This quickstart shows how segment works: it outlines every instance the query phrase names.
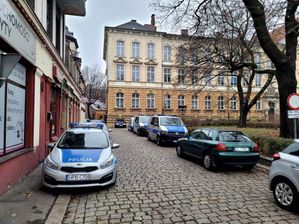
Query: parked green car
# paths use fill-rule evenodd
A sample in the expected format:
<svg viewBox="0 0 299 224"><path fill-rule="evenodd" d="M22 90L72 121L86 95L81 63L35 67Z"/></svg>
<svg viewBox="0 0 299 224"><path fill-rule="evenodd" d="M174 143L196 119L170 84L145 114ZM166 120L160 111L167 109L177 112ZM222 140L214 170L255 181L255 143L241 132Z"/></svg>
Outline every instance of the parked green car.
<svg viewBox="0 0 299 224"><path fill-rule="evenodd" d="M252 169L256 164L259 158L259 149L258 145L251 140L245 135L242 132L238 131L221 130L209 128L202 128L194 131L187 138L183 138L179 139L176 148L177 155L181 157L186 154L201 159L205 168L208 170L212 170L214 168L219 165L240 165L247 169Z"/></svg>

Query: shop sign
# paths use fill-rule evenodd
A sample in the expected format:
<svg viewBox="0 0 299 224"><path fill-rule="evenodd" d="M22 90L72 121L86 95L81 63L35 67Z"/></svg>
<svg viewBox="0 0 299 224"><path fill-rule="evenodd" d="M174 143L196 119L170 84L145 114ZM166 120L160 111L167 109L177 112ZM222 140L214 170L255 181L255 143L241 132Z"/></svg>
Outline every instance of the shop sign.
<svg viewBox="0 0 299 224"><path fill-rule="evenodd" d="M3 38L19 52L23 56L33 64L35 65L36 57L36 39L33 32L30 27L22 16L14 6L11 0L0 0L0 36Z"/></svg>
<svg viewBox="0 0 299 224"><path fill-rule="evenodd" d="M25 107L25 89L22 88L8 83L7 86L7 102L6 125L6 151L10 151L24 146L24 129Z"/></svg>
<svg viewBox="0 0 299 224"><path fill-rule="evenodd" d="M23 86L27 85L26 84L26 68L20 64L17 64L8 77L8 79L9 79Z"/></svg>
<svg viewBox="0 0 299 224"><path fill-rule="evenodd" d="M0 87L0 155L3 154L4 142L4 104L5 88L5 84L1 86Z"/></svg>

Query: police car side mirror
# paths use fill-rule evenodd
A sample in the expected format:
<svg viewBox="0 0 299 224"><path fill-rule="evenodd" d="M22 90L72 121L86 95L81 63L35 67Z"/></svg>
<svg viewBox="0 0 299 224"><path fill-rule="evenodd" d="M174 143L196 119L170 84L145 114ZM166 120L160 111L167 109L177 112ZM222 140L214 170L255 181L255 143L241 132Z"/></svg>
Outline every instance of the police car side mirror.
<svg viewBox="0 0 299 224"><path fill-rule="evenodd" d="M108 132L112 132L112 129L108 129Z"/></svg>
<svg viewBox="0 0 299 224"><path fill-rule="evenodd" d="M55 146L56 143L48 143L48 145L47 146L50 151L52 151Z"/></svg>
<svg viewBox="0 0 299 224"><path fill-rule="evenodd" d="M112 148L113 149L119 148L120 146L120 144L113 143Z"/></svg>

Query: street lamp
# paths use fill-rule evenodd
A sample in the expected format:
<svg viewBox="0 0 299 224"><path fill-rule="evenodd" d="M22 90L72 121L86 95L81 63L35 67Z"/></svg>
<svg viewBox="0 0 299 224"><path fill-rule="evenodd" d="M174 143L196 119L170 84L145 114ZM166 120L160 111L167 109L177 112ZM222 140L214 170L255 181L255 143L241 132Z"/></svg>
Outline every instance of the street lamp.
<svg viewBox="0 0 299 224"><path fill-rule="evenodd" d="M17 53L5 53L0 51L0 89L4 83L5 80L7 79L11 72L17 64L19 61L21 57L21 55Z"/></svg>

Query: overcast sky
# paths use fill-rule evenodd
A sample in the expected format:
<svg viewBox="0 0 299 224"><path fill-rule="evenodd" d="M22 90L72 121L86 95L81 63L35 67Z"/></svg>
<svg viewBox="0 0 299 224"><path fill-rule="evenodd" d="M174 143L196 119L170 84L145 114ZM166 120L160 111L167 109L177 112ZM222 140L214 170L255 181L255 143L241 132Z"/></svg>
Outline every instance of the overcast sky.
<svg viewBox="0 0 299 224"><path fill-rule="evenodd" d="M86 17L66 16L66 24L77 39L79 46L79 55L82 59L82 64L90 66L94 64L99 64L103 73L105 69L105 63L103 59L104 27L107 26L116 26L127 22L132 19L136 19L138 23L145 24L149 24L151 19L151 14L154 13L149 7L150 0L86 0Z"/></svg>

